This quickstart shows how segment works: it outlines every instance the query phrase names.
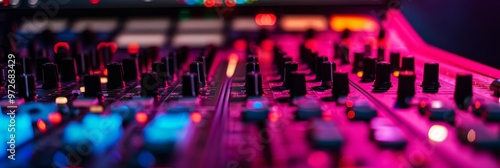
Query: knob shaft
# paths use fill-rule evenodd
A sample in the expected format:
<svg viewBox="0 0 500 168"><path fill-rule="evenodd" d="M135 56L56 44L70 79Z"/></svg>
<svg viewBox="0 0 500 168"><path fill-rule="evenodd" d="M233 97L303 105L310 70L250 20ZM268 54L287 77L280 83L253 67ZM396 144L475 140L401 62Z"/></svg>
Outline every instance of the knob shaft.
<svg viewBox="0 0 500 168"><path fill-rule="evenodd" d="M376 60L375 58L364 58L363 63L363 71L362 82L373 82L375 79Z"/></svg>
<svg viewBox="0 0 500 168"><path fill-rule="evenodd" d="M401 70L406 71L413 71L415 70L414 65L415 67L414 58L413 56L405 56L407 57L403 57L402 61L402 65Z"/></svg>
<svg viewBox="0 0 500 168"><path fill-rule="evenodd" d="M302 72L292 72L290 75L290 94L292 98L295 97L305 96L307 94L306 85L306 74Z"/></svg>
<svg viewBox="0 0 500 168"><path fill-rule="evenodd" d="M84 96L87 97L97 97L102 95L102 88L100 80L100 76L96 75L88 75L84 76L84 85L85 89Z"/></svg>
<svg viewBox="0 0 500 168"><path fill-rule="evenodd" d="M202 88L206 86L206 81L205 74L204 70L203 63L199 62L192 62L190 65L190 72L192 73L196 73L198 77L198 81L200 88Z"/></svg>
<svg viewBox="0 0 500 168"><path fill-rule="evenodd" d="M18 97L24 98L27 101L34 101L36 98L37 90L36 92L35 81L33 75L29 74L23 74L17 78L16 83L18 91Z"/></svg>
<svg viewBox="0 0 500 168"><path fill-rule="evenodd" d="M128 73L124 73L123 77L124 81L135 81L139 79L139 75L137 59L133 58L127 58L123 60L122 59L122 64L124 71L126 68L127 72Z"/></svg>
<svg viewBox="0 0 500 168"><path fill-rule="evenodd" d="M124 75L123 68L123 67L121 63L118 63L114 62L116 63L111 63L107 65L108 73L107 79L108 79L107 85L107 89L114 89L123 88L125 87L125 83L123 79L123 73Z"/></svg>
<svg viewBox="0 0 500 168"><path fill-rule="evenodd" d="M285 56L280 60L283 61L279 64L278 65L278 71L280 75L281 73L281 77L280 80L284 80L284 76L285 78L284 74L285 64L287 62L289 62L293 60L291 57Z"/></svg>
<svg viewBox="0 0 500 168"><path fill-rule="evenodd" d="M424 72L423 81L421 85L422 88L424 92L437 92L440 86L439 77L439 63L433 62L429 62L424 64Z"/></svg>
<svg viewBox="0 0 500 168"><path fill-rule="evenodd" d="M392 88L391 78L390 63L386 62L378 62L376 65L376 79L373 86L375 91L376 90L379 91L383 91L388 90L391 86Z"/></svg>
<svg viewBox="0 0 500 168"><path fill-rule="evenodd" d="M470 104L473 95L472 80L473 79L472 74L464 73L458 73L456 76L455 90L454 94L454 98L455 102L459 108L463 109L467 109Z"/></svg>
<svg viewBox="0 0 500 168"><path fill-rule="evenodd" d="M334 71L333 76L332 96L334 99L338 99L338 98L347 96L350 93L349 84L348 74L345 72L335 72Z"/></svg>
<svg viewBox="0 0 500 168"><path fill-rule="evenodd" d="M74 59L72 58L63 58L61 61L61 66L60 68L62 69L61 74L61 81L75 81L79 79L77 72L76 63Z"/></svg>
<svg viewBox="0 0 500 168"><path fill-rule="evenodd" d="M151 73L142 73L141 76L141 97L157 97L158 95L158 91L159 87L158 85L157 74L153 72Z"/></svg>
<svg viewBox="0 0 500 168"><path fill-rule="evenodd" d="M199 95L199 87L197 74L188 72L183 75L182 82L182 93L183 97L195 97Z"/></svg>
<svg viewBox="0 0 500 168"><path fill-rule="evenodd" d="M246 93L247 97L261 96L263 94L262 79L260 73L256 72L251 72L246 75L246 84L245 82Z"/></svg>
<svg viewBox="0 0 500 168"><path fill-rule="evenodd" d="M160 88L165 87L166 87L167 83L168 74L167 73L167 68L165 64L161 62L154 62L152 65L152 71L156 73L158 76L158 84Z"/></svg>
<svg viewBox="0 0 500 168"><path fill-rule="evenodd" d="M58 69L57 64L51 63L45 63L43 67L43 83L42 88L47 90L49 89L53 89L58 88L61 86L60 81Z"/></svg>

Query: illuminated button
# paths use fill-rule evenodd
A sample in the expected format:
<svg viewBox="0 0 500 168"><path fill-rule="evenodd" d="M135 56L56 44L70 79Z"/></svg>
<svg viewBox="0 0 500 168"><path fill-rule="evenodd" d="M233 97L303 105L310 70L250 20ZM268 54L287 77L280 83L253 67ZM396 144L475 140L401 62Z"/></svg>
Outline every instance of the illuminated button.
<svg viewBox="0 0 500 168"><path fill-rule="evenodd" d="M36 122L39 119L46 121L48 120L49 113L56 111L57 108L55 104L53 103L42 103L34 102L30 102L19 106L18 109L18 113L24 114L28 114L31 118L32 120L32 122Z"/></svg>
<svg viewBox="0 0 500 168"><path fill-rule="evenodd" d="M74 107L78 108L81 107L88 107L98 104L98 99L96 98L79 98L77 99L72 101L73 108Z"/></svg>
<svg viewBox="0 0 500 168"><path fill-rule="evenodd" d="M496 103L479 100L476 100L472 105L472 112L477 116L487 121L492 121L499 122L500 120L500 106Z"/></svg>
<svg viewBox="0 0 500 168"><path fill-rule="evenodd" d="M407 141L403 134L403 132L398 128L394 126L381 126L383 127L378 127L374 132L373 136L375 141L377 142L380 147L385 148L402 149L406 147L407 143Z"/></svg>
<svg viewBox="0 0 500 168"><path fill-rule="evenodd" d="M339 150L343 144L344 142L343 136L342 136L340 131L334 123L330 121L325 121L321 119L314 119L312 122L312 129L310 133L311 135L312 140L311 142L313 147L317 149Z"/></svg>
<svg viewBox="0 0 500 168"><path fill-rule="evenodd" d="M103 107L99 105L94 105L96 106L90 106L89 111L93 113L102 113L103 111Z"/></svg>
<svg viewBox="0 0 500 168"><path fill-rule="evenodd" d="M305 98L301 99L298 99L296 103L298 107L296 114L297 119L302 120L307 120L307 119L316 117L317 118L321 118L322 116L322 110L318 101L312 98Z"/></svg>
<svg viewBox="0 0 500 168"><path fill-rule="evenodd" d="M368 102L364 101L357 101L359 102L355 102L351 108L348 107L346 110L348 119L353 120L361 120L368 121L377 116L377 112Z"/></svg>
<svg viewBox="0 0 500 168"><path fill-rule="evenodd" d="M86 134L86 139L92 142L93 148L93 153L99 153L103 152L107 149L115 144L121 136L123 132L122 127L121 129L122 123L122 118L117 114L113 114L106 116L99 115L95 114L87 114L82 121L82 124L86 132L91 132L94 134Z"/></svg>
<svg viewBox="0 0 500 168"><path fill-rule="evenodd" d="M149 123L144 129L143 136L144 136L145 148L150 150L150 151L162 153L168 153L172 151L176 143L185 139L186 137L186 130L189 125L190 121L189 115L186 113L180 113L174 114L166 113L158 116Z"/></svg>
<svg viewBox="0 0 500 168"><path fill-rule="evenodd" d="M252 122L257 121L264 121L268 119L269 113L269 104L268 99L264 98L251 98L247 100L246 104L245 109L242 114L242 118L244 121L248 121Z"/></svg>
<svg viewBox="0 0 500 168"><path fill-rule="evenodd" d="M428 102L424 101L420 102L419 107L419 112L423 115L429 118L430 120L435 121L441 121L454 122L455 118L455 112L453 108L453 107L446 103L438 100Z"/></svg>
<svg viewBox="0 0 500 168"><path fill-rule="evenodd" d="M432 141L437 142L441 142L445 140L447 138L448 132L447 128L443 126L439 125L434 125L429 129L428 134L428 138Z"/></svg>
<svg viewBox="0 0 500 168"><path fill-rule="evenodd" d="M58 97L55 99L55 103L59 105L63 105L67 103L68 101L66 97Z"/></svg>
<svg viewBox="0 0 500 168"><path fill-rule="evenodd" d="M500 143L499 139L488 131L487 128L482 125L481 125L465 124L467 125L462 125L458 127L457 131L459 132L457 133L459 138L463 143L470 144L474 147L480 149L494 149L500 147Z"/></svg>

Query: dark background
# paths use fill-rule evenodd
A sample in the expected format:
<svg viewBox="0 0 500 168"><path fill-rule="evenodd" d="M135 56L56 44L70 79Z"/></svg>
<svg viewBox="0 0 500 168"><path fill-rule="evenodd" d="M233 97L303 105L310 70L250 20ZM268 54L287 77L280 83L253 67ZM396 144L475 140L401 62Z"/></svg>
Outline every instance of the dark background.
<svg viewBox="0 0 500 168"><path fill-rule="evenodd" d="M500 68L500 1L496 0L401 0L401 10L415 29L427 43L443 49L469 58L496 68Z"/></svg>

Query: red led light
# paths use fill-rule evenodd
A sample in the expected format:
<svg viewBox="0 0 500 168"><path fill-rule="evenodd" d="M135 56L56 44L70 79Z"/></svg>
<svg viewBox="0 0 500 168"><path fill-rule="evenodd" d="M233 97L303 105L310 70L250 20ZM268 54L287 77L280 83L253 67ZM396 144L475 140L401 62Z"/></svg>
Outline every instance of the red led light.
<svg viewBox="0 0 500 168"><path fill-rule="evenodd" d="M195 112L190 115L191 120L195 123L198 123L202 121L202 117L201 113L197 112Z"/></svg>
<svg viewBox="0 0 500 168"><path fill-rule="evenodd" d="M310 154L308 158L308 164L312 167L323 167L327 165L328 165L329 160L329 156L326 152L320 151L315 151Z"/></svg>
<svg viewBox="0 0 500 168"><path fill-rule="evenodd" d="M211 7L215 6L215 0L205 0L204 3L205 7Z"/></svg>
<svg viewBox="0 0 500 168"><path fill-rule="evenodd" d="M111 52L113 53L117 53L116 52L118 48L117 44L113 42L101 42L97 45L97 49L99 50L104 47L109 47L111 48Z"/></svg>
<svg viewBox="0 0 500 168"><path fill-rule="evenodd" d="M53 112L49 114L48 119L50 123L54 124L58 124L62 121L62 117L60 113L57 112Z"/></svg>
<svg viewBox="0 0 500 168"><path fill-rule="evenodd" d="M135 117L136 121L142 124L146 123L148 119L148 115L144 112L138 112Z"/></svg>
<svg viewBox="0 0 500 168"><path fill-rule="evenodd" d="M236 4L236 0L225 0L226 6L230 7L234 7Z"/></svg>
<svg viewBox="0 0 500 168"><path fill-rule="evenodd" d="M278 113L276 112L273 112L269 113L268 119L272 122L274 123L275 122L279 121L280 117Z"/></svg>
<svg viewBox="0 0 500 168"><path fill-rule="evenodd" d="M247 46L247 42L243 39L239 39L235 41L233 47L237 50L241 51L245 51L245 50Z"/></svg>
<svg viewBox="0 0 500 168"><path fill-rule="evenodd" d="M10 2L10 0L3 0L3 6L9 6Z"/></svg>
<svg viewBox="0 0 500 168"><path fill-rule="evenodd" d="M94 5L98 4L100 1L101 0L90 0L90 3Z"/></svg>
<svg viewBox="0 0 500 168"><path fill-rule="evenodd" d="M47 128L46 125L46 124L43 120L39 119L37 122L37 126L38 128L41 132L45 132Z"/></svg>
<svg viewBox="0 0 500 168"><path fill-rule="evenodd" d="M257 16L256 14L255 21L258 26L273 26L276 22L276 16L273 14L258 14Z"/></svg>
<svg viewBox="0 0 500 168"><path fill-rule="evenodd" d="M62 47L68 51L69 51L70 47L68 43L66 42L57 42L54 46L54 53L55 53L57 54L60 47Z"/></svg>
<svg viewBox="0 0 500 168"><path fill-rule="evenodd" d="M127 48L127 49L130 55L131 54L137 54L139 52L140 48L139 44L134 42L132 43L130 43Z"/></svg>

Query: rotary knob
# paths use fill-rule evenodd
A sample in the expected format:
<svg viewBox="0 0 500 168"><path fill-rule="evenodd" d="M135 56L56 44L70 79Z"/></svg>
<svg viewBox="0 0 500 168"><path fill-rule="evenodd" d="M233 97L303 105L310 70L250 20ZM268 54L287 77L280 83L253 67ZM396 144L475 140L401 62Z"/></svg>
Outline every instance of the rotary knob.
<svg viewBox="0 0 500 168"><path fill-rule="evenodd" d="M399 74L398 79L397 99L396 102L398 107L409 107L410 105L411 100L415 94L415 75L413 71L404 71Z"/></svg>
<svg viewBox="0 0 500 168"><path fill-rule="evenodd" d="M145 73L141 74L141 97L154 97L158 96L158 90L159 88L157 78L157 74L153 72L151 73Z"/></svg>
<svg viewBox="0 0 500 168"><path fill-rule="evenodd" d="M205 74L204 70L203 63L199 62L192 62L190 65L190 72L192 73L196 73L198 77L198 81L200 88L202 88L206 86L206 81Z"/></svg>
<svg viewBox="0 0 500 168"><path fill-rule="evenodd" d="M23 74L17 78L16 83L18 90L17 95L18 93L18 97L24 98L27 101L34 101L36 98L37 90L36 92L35 81L33 75L29 74Z"/></svg>
<svg viewBox="0 0 500 168"><path fill-rule="evenodd" d="M102 89L100 80L100 76L96 75L88 75L84 76L84 85L85 89L84 96L87 97L97 97L102 95Z"/></svg>
<svg viewBox="0 0 500 168"><path fill-rule="evenodd" d="M199 87L197 74L187 72L189 73L185 73L182 78L182 93L183 97L195 97L199 95Z"/></svg>
<svg viewBox="0 0 500 168"><path fill-rule="evenodd" d="M124 73L123 77L124 81L137 81L135 80L139 79L139 75L137 59L133 58L127 58L123 60L122 61L122 65L124 70L127 70L127 73Z"/></svg>
<svg viewBox="0 0 500 168"><path fill-rule="evenodd" d="M423 81L421 85L422 88L424 92L428 92L433 93L437 92L440 86L439 77L439 63L433 62L429 62L424 64L424 72Z"/></svg>
<svg viewBox="0 0 500 168"><path fill-rule="evenodd" d="M401 70L406 71L413 71L415 70L414 65L415 67L415 60L413 56L405 56L407 57L403 57L402 61L402 65Z"/></svg>
<svg viewBox="0 0 500 168"><path fill-rule="evenodd" d="M58 69L57 64L51 63L47 63L43 65L43 83L42 88L47 90L49 89L53 89L58 88L61 86L60 81Z"/></svg>
<svg viewBox="0 0 500 168"><path fill-rule="evenodd" d="M121 63L118 63L114 62L116 63L111 63L107 65L108 74L107 78L108 80L107 85L107 89L116 89L123 88L125 87L125 83L123 79L123 73L124 75L123 68L123 67Z"/></svg>
<svg viewBox="0 0 500 168"><path fill-rule="evenodd" d="M398 71L400 70L400 53L394 52L393 51L390 55L391 72Z"/></svg>
<svg viewBox="0 0 500 168"><path fill-rule="evenodd" d="M79 79L79 78L77 74L77 69L75 60L72 58L63 58L61 61L61 66L60 68L62 69L61 74L61 81L75 81Z"/></svg>
<svg viewBox="0 0 500 168"><path fill-rule="evenodd" d="M364 58L363 63L363 74L361 82L373 82L375 79L376 60L375 58Z"/></svg>
<svg viewBox="0 0 500 168"><path fill-rule="evenodd" d="M386 62L378 62L376 65L376 78L373 86L375 91L385 91L392 87L391 78L390 63Z"/></svg>
<svg viewBox="0 0 500 168"><path fill-rule="evenodd" d="M472 74L464 73L458 73L456 76L455 90L454 94L454 98L455 102L459 108L463 109L467 109L470 104L473 95L472 80Z"/></svg>
<svg viewBox="0 0 500 168"><path fill-rule="evenodd" d="M259 63L255 62L248 62L246 65L246 71L247 73L254 72L260 72L260 68Z"/></svg>
<svg viewBox="0 0 500 168"><path fill-rule="evenodd" d="M335 100L336 99L347 96L350 93L349 84L348 74L345 72L334 72L333 75L332 95L332 96Z"/></svg>
<svg viewBox="0 0 500 168"><path fill-rule="evenodd" d="M246 75L246 81L245 85L246 91L246 96L248 97L261 96L263 93L262 79L261 75L257 72L251 72Z"/></svg>
<svg viewBox="0 0 500 168"><path fill-rule="evenodd" d="M168 84L166 82L168 78L167 69L166 65L164 63L160 62L154 62L152 65L152 71L156 73L158 76L158 83L159 87L164 87Z"/></svg>
<svg viewBox="0 0 500 168"><path fill-rule="evenodd" d="M290 92L291 98L297 97L304 96L307 94L306 85L306 74L302 72L292 72L290 75L290 83L291 81L290 88Z"/></svg>

